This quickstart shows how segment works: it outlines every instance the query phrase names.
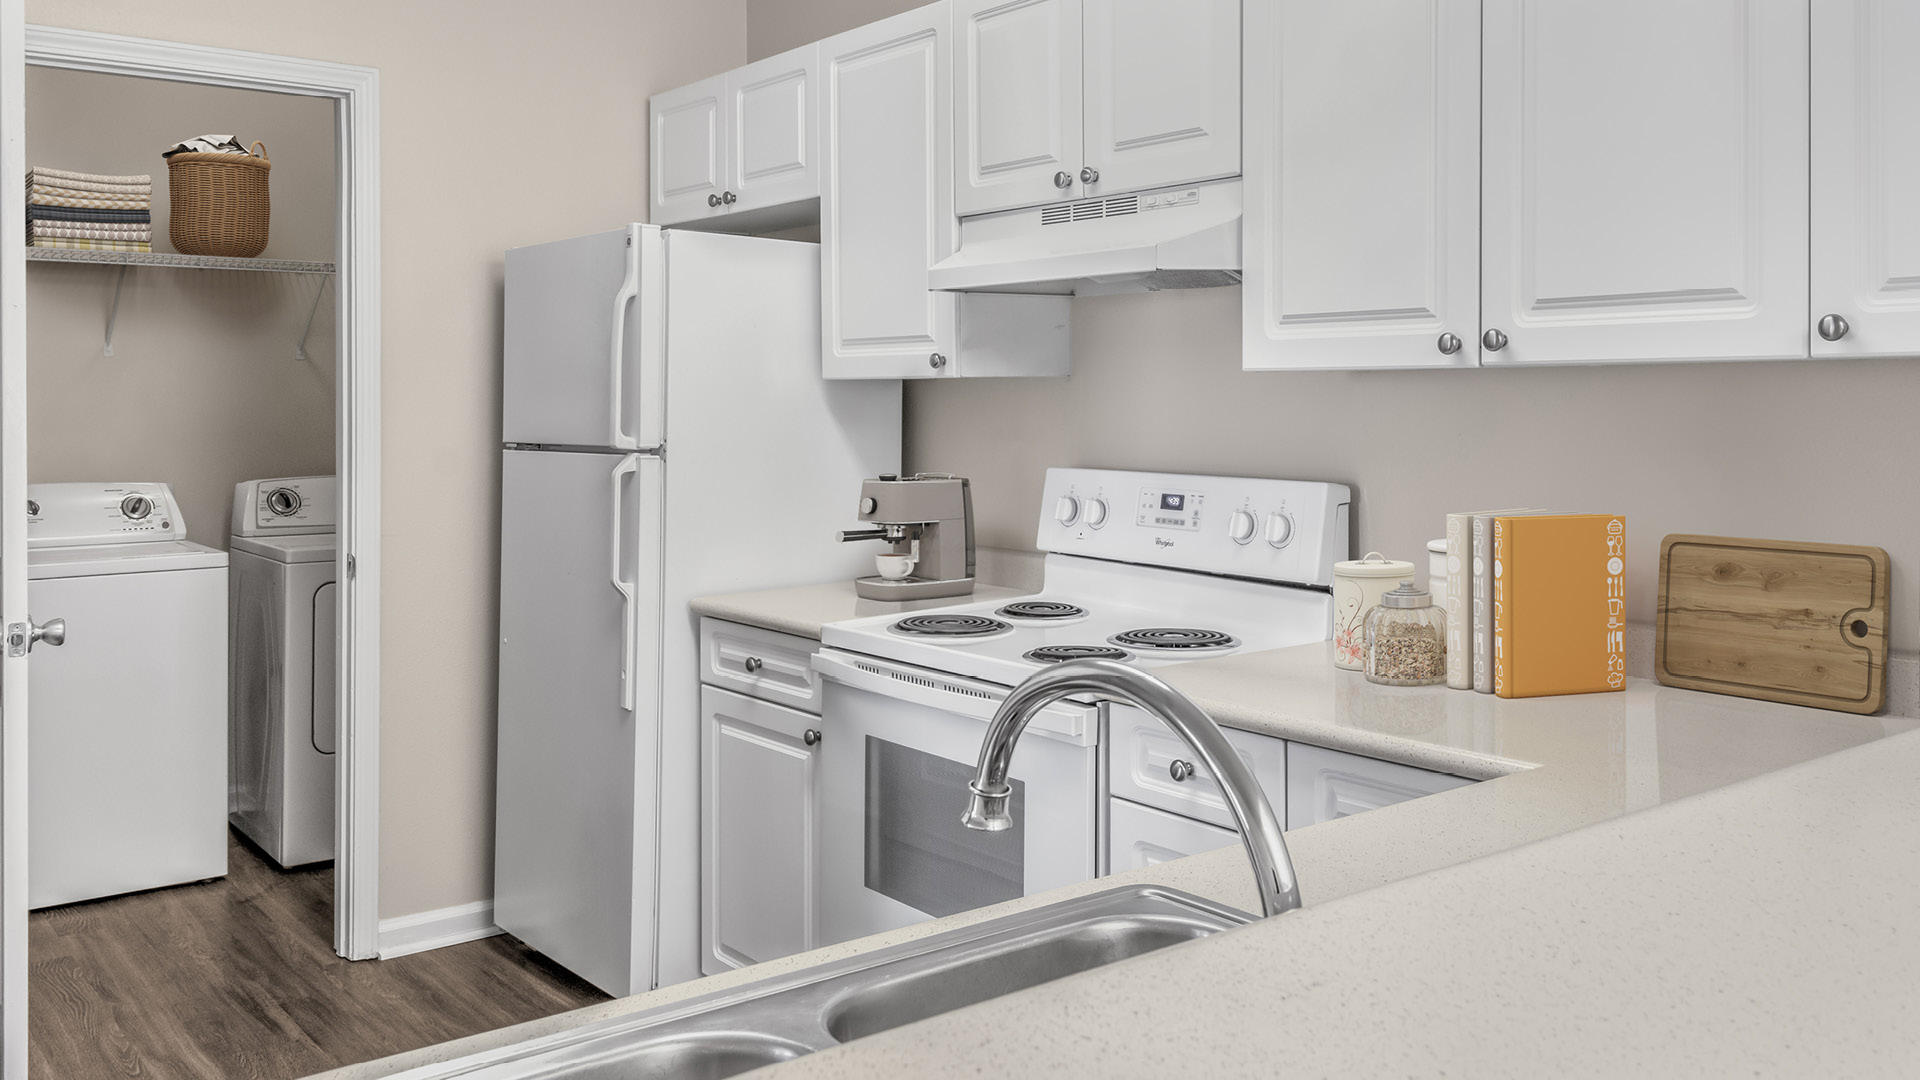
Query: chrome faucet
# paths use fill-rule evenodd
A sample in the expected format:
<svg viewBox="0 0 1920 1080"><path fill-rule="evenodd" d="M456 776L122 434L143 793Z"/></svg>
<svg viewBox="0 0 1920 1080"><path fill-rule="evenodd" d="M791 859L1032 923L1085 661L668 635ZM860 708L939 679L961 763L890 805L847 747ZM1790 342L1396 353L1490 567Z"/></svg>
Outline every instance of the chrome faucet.
<svg viewBox="0 0 1920 1080"><path fill-rule="evenodd" d="M1041 709L1063 697L1078 694L1130 703L1157 717L1182 738L1216 778L1239 830L1256 878L1264 916L1270 917L1300 906L1299 892L1280 822L1254 775L1227 741L1219 726L1189 698L1153 675L1112 660L1084 660L1061 663L1031 675L1012 690L992 718L980 754L976 777L969 783L970 799L962 821L968 829L1002 832L1011 828L1009 771L1014 747L1028 723Z"/></svg>

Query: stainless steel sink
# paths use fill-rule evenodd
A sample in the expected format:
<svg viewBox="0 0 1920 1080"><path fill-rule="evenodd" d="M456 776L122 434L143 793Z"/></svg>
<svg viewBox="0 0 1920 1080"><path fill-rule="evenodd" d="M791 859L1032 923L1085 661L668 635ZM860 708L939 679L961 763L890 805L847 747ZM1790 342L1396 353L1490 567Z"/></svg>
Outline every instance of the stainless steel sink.
<svg viewBox="0 0 1920 1080"><path fill-rule="evenodd" d="M1137 885L1093 894L634 1015L607 1020L515 1045L401 1073L394 1080L463 1077L491 1080L651 1080L660 1077L718 1080L1250 922L1252 916L1179 891Z"/></svg>

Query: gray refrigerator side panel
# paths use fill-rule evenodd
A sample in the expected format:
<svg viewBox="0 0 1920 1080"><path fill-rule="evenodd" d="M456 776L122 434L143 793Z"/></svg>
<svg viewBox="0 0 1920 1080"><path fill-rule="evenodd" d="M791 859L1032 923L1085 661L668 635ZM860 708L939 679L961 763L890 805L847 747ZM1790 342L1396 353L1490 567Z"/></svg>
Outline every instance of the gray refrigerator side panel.
<svg viewBox="0 0 1920 1080"><path fill-rule="evenodd" d="M656 518L659 460L645 457L511 450L503 452L495 904L497 924L615 997L646 989L651 982L654 782L658 715L650 708L626 709L623 703L623 645L631 639L626 619L646 628L657 603L657 585L642 590L631 607L613 583L617 554L620 576L635 581L658 574L634 539ZM636 642L636 653L658 651L651 633L645 647ZM651 664L631 678L656 681Z"/></svg>
<svg viewBox="0 0 1920 1080"><path fill-rule="evenodd" d="M845 579L872 572L875 544L838 543L834 531L855 526L860 479L900 469L902 385L896 380L822 380L817 245L669 229L667 317L668 387L662 749L664 761L699 761L698 628L687 602L700 595ZM699 975L699 769L665 770L662 777L659 984L666 985Z"/></svg>

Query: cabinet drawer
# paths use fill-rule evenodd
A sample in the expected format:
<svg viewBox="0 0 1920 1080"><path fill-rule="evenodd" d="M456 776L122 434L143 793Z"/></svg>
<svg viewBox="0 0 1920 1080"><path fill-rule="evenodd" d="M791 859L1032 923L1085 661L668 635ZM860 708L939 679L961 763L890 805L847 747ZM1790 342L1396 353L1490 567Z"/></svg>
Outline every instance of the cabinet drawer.
<svg viewBox="0 0 1920 1080"><path fill-rule="evenodd" d="M1109 851L1110 873L1137 869L1240 843L1236 832L1136 804L1123 799L1109 799L1110 832Z"/></svg>
<svg viewBox="0 0 1920 1080"><path fill-rule="evenodd" d="M814 714L821 712L821 682L811 667L811 657L820 645L815 640L704 617L701 621L701 681Z"/></svg>
<svg viewBox="0 0 1920 1080"><path fill-rule="evenodd" d="M1286 827L1291 830L1473 783L1465 778L1293 742L1287 752Z"/></svg>
<svg viewBox="0 0 1920 1080"><path fill-rule="evenodd" d="M1213 775L1179 737L1154 717L1131 706L1113 704L1109 714L1110 793L1129 800L1229 829L1233 828L1233 821ZM1285 804L1287 779L1285 740L1225 728L1225 734L1257 778L1276 811ZM1186 762L1193 771L1183 779L1174 779L1173 762Z"/></svg>

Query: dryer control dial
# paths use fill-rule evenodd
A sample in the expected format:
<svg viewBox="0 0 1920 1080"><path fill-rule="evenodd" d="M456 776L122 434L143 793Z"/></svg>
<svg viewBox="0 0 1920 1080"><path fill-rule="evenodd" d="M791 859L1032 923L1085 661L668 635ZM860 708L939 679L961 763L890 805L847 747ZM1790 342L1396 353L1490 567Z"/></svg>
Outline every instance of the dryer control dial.
<svg viewBox="0 0 1920 1080"><path fill-rule="evenodd" d="M266 499L267 506L274 515L281 517L291 516L299 511L302 505L302 499L298 492L292 488L280 487L269 492Z"/></svg>
<svg viewBox="0 0 1920 1080"><path fill-rule="evenodd" d="M133 521L145 520L151 513L153 509L152 500L147 496L140 494L129 494L123 498L120 504L120 510L124 517Z"/></svg>

